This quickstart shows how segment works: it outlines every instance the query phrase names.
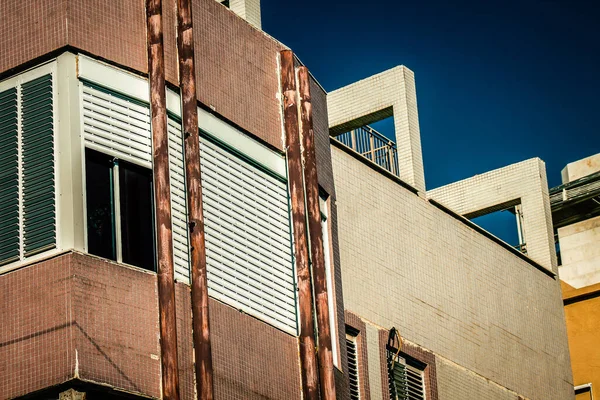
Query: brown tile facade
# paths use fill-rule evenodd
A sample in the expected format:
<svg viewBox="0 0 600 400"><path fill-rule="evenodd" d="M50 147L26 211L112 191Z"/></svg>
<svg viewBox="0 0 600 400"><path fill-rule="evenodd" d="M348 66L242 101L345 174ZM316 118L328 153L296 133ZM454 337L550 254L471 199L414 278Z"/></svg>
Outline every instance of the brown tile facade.
<svg viewBox="0 0 600 400"><path fill-rule="evenodd" d="M0 276L0 360L0 399L11 398L62 382L73 376L75 364L74 347L71 341L74 321L69 305L73 289L70 283L72 255L64 255L46 261L37 265L16 271Z"/></svg>
<svg viewBox="0 0 600 400"><path fill-rule="evenodd" d="M213 0L193 0L193 7L198 100L217 113L277 149L282 150L280 107L278 99L277 57L282 45L255 28L226 8ZM60 48L68 46L143 74L147 74L146 30L144 2L140 0L105 1L97 0L68 0L44 2L32 0L3 0L0 4L0 14L4 18L0 29L0 49L4 50L0 62L0 75ZM178 85L178 71L176 41L176 0L164 0L163 5L166 79L173 85Z"/></svg>
<svg viewBox="0 0 600 400"><path fill-rule="evenodd" d="M362 399L369 400L371 399L369 378L368 351L366 335L367 336L366 324L358 316L347 310L345 312L345 320L346 326L349 326L359 332L357 336L357 349L360 393Z"/></svg>
<svg viewBox="0 0 600 400"><path fill-rule="evenodd" d="M157 398L160 394L160 375L156 276L152 273L120 265L91 256L75 253L68 253L0 276L2 298L0 338L0 398L12 398L78 378ZM300 378L297 339L217 301L211 300L210 304L216 398L221 399L288 399L300 397ZM191 336L191 315L189 286L177 284L176 292L181 394L183 399L194 399L193 354Z"/></svg>
<svg viewBox="0 0 600 400"><path fill-rule="evenodd" d="M434 354L420 347L411 344L404 341L401 348L401 353L421 362L427 365L424 371L425 379L425 383L426 399L431 400L438 400L437 378L435 356ZM388 400L386 396L389 392L389 384L386 360L386 347L388 340L389 330L380 330L379 335L381 370L382 392L384 395L384 400Z"/></svg>

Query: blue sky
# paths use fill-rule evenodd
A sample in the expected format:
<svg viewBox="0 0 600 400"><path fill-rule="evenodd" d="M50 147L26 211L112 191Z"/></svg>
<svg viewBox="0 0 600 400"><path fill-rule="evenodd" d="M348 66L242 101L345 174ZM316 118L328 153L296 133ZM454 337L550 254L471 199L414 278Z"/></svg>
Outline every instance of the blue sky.
<svg viewBox="0 0 600 400"><path fill-rule="evenodd" d="M306 0L291 2L276 0L261 0L263 29L293 49L328 92L402 63L415 72L426 183L429 189L536 156L545 160L550 187L560 184L560 171L567 163L600 152L600 6L591 1L545 1L533 0L493 2L477 1L425 1L421 2L337 0L324 1ZM383 133L393 133L391 123L384 123L377 126Z"/></svg>

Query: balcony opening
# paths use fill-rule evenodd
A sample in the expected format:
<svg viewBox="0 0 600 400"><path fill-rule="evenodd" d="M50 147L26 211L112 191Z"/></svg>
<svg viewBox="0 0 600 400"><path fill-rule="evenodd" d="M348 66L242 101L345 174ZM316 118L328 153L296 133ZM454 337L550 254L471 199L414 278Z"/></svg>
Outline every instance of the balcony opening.
<svg viewBox="0 0 600 400"><path fill-rule="evenodd" d="M393 117L388 117L377 121L367 125L367 124L349 130L336 136L337 140L376 164L399 177L399 170L397 148L395 140L394 122Z"/></svg>
<svg viewBox="0 0 600 400"><path fill-rule="evenodd" d="M523 217L520 204L489 212L469 219L474 223L523 253L527 255L527 247L524 239L523 224Z"/></svg>

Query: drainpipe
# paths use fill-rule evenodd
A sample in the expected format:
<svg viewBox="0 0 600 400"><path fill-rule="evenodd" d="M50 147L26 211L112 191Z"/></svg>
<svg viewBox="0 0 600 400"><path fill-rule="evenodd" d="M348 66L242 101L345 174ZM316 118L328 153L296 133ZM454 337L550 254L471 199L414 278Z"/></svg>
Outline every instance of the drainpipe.
<svg viewBox="0 0 600 400"><path fill-rule="evenodd" d="M157 240L158 287L161 355L162 388L163 400L179 400L179 380L177 346L176 315L173 254L168 147L165 79L161 0L146 0L148 63L150 90L154 191Z"/></svg>
<svg viewBox="0 0 600 400"><path fill-rule="evenodd" d="M304 167L304 179L305 185L312 267L317 319L318 335L318 346L319 374L321 387L321 399L326 400L336 400L336 393L332 349L332 345L328 298L321 219L314 135L309 73L307 68L302 66L297 71L301 116L301 130Z"/></svg>
<svg viewBox="0 0 600 400"><path fill-rule="evenodd" d="M288 177L291 202L295 260L297 277L300 323L299 344L303 400L315 400L319 399L318 382L318 366L315 351L315 345L311 280L308 262L308 241L306 229L306 214L304 200L304 194L299 131L296 83L293 52L289 50L280 51L280 79L283 107L284 129L287 153Z"/></svg>
<svg viewBox="0 0 600 400"><path fill-rule="evenodd" d="M196 390L199 399L210 400L214 399L213 373L209 321L209 303L207 277L206 255L201 178L195 70L193 26L191 0L177 0L178 34L177 38L180 87L182 103L182 118L185 141L185 158L188 213L188 225L191 255L191 294L193 338L195 357Z"/></svg>

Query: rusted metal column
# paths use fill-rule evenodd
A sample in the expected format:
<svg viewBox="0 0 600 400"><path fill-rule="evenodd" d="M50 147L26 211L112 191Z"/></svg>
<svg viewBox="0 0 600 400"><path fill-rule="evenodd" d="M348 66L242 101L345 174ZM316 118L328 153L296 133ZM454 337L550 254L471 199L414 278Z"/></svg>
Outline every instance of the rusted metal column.
<svg viewBox="0 0 600 400"><path fill-rule="evenodd" d="M177 40L178 50L180 88L182 101L182 119L185 142L186 177L190 250L191 248L191 293L193 336L195 359L196 389L199 399L206 400L212 400L214 396L213 374L209 320L209 306L203 209L199 145L194 49L193 26L191 0L177 0L178 18L178 36Z"/></svg>
<svg viewBox="0 0 600 400"><path fill-rule="evenodd" d="M163 400L179 400L179 383L176 320L176 314L171 212L168 147L165 77L162 20L162 5L161 0L146 0L148 61L149 72L153 161L153 172L157 245L158 283L160 333L162 381Z"/></svg>
<svg viewBox="0 0 600 400"><path fill-rule="evenodd" d="M319 194L319 187L317 173L315 144L313 126L313 118L310 88L310 80L308 69L304 66L299 68L297 73L301 115L301 130L304 165L304 178L306 197L306 206L307 210L314 290L316 301L316 307L318 334L318 353L321 399L326 400L335 400L336 396L331 333L328 297L325 265L323 235L321 221Z"/></svg>
<svg viewBox="0 0 600 400"><path fill-rule="evenodd" d="M303 399L315 400L319 398L318 379L318 366L315 351L314 323L313 318L313 304L308 252L308 241L306 227L306 218L299 132L298 111L296 83L293 52L285 50L280 53L281 83L285 137L287 152L288 174L291 202L295 260L297 274L298 296L300 320L300 327L299 340Z"/></svg>

